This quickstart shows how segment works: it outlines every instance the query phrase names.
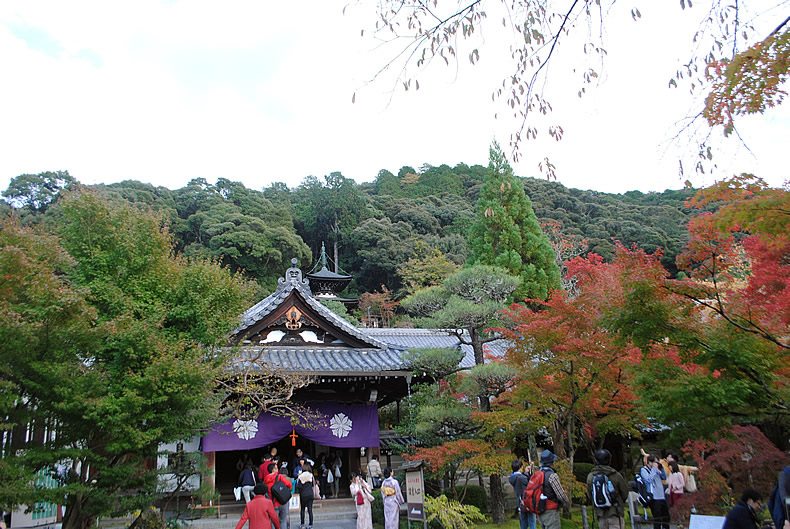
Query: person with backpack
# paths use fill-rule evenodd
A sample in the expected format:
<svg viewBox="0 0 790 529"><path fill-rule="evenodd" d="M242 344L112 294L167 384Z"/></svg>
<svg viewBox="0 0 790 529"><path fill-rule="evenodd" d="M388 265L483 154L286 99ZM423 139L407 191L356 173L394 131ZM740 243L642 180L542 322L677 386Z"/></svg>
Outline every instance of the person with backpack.
<svg viewBox="0 0 790 529"><path fill-rule="evenodd" d="M289 529L289 509L290 491L287 499L285 496L283 486L287 487L288 491L293 487L292 482L284 474L279 471L275 462L270 462L267 470L267 474L264 482L270 491L271 500L279 518L282 529ZM275 484L278 482L282 484L276 489ZM278 499L278 494L281 495Z"/></svg>
<svg viewBox="0 0 790 529"><path fill-rule="evenodd" d="M629 488L625 479L620 473L610 466L611 460L611 453L605 449L600 449L595 452L594 456L596 464L587 477L587 497L594 509L598 523L599 529L624 529L625 523L625 506L629 492Z"/></svg>
<svg viewBox="0 0 790 529"><path fill-rule="evenodd" d="M562 487L559 477L552 467L557 456L549 450L544 450L540 457L540 468L532 474L522 499L522 509L537 515L543 529L560 529L561 525L558 507L570 504L570 500Z"/></svg>
<svg viewBox="0 0 790 529"><path fill-rule="evenodd" d="M649 492L652 496L650 503L651 512L655 522L654 529L669 529L669 510L665 495L665 490L663 482L667 477L657 457L653 455L649 455L647 459L647 465L640 470L640 475L642 479L647 486Z"/></svg>
<svg viewBox="0 0 790 529"><path fill-rule="evenodd" d="M788 508L787 499L790 498L790 465L789 465L779 472L778 477L777 484L772 491L768 503L768 509L776 529L787 529L790 525L788 522Z"/></svg>
<svg viewBox="0 0 790 529"><path fill-rule="evenodd" d="M525 472L525 466L521 460L516 459L511 462L512 473L508 479L509 483L513 486L515 495L518 502L518 508L520 523L520 529L536 529L536 515L522 508L522 498L528 484L531 473L531 464L529 472Z"/></svg>

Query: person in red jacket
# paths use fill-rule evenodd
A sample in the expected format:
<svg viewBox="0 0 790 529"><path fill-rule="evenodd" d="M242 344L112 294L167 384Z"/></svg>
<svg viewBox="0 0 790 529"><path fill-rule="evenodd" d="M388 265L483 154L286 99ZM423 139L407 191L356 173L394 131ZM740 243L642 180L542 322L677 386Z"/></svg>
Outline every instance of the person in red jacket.
<svg viewBox="0 0 790 529"><path fill-rule="evenodd" d="M267 473L264 482L271 492L272 487L276 481L280 481L287 486L289 490L292 489L292 482L287 478L285 474L279 471L276 463L272 462L267 468ZM281 527L284 529L288 528L289 512L289 503L281 504L279 503L273 494L270 494L271 500L279 517Z"/></svg>
<svg viewBox="0 0 790 529"><path fill-rule="evenodd" d="M258 477L260 481L265 481L266 476L268 472L268 467L272 460L271 455L265 455L262 459L262 463L259 467L258 473Z"/></svg>
<svg viewBox="0 0 790 529"><path fill-rule="evenodd" d="M255 496L246 506L241 518L237 524L235 529L242 529L249 519L249 529L271 529L272 525L277 529L280 529L280 521L275 511L272 503L266 496L269 491L268 486L264 483L258 483L255 485L254 492Z"/></svg>

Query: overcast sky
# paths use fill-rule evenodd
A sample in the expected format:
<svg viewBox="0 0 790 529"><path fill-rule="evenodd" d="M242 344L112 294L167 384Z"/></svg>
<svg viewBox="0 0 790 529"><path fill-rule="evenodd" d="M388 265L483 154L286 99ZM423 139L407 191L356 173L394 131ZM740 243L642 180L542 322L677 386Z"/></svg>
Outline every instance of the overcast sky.
<svg viewBox="0 0 790 529"><path fill-rule="evenodd" d="M337 170L359 182L372 180L381 168L396 173L402 165L487 164L488 148L494 138L506 147L514 126L502 101L492 102L491 94L511 71L507 46L515 36L497 22L502 17L492 12L482 34L481 63L471 68L464 59L448 68L437 63L420 77L420 91L394 90L391 76L367 83L397 50L397 45L377 46L370 33L360 34L376 21L367 1L342 10L349 0L251 1L212 2L197 0L114 2L6 0L0 3L0 146L0 190L17 174L66 169L84 184L134 179L176 189L198 176L213 182L221 176L259 190L278 180L294 187L307 175L323 176ZM522 145L523 158L513 166L519 176L541 176L536 164L547 155L556 167L558 180L567 186L611 192L679 188L688 177L698 187L735 172L752 171L778 187L788 176L786 156L790 127L789 105L743 121L739 129L751 152L731 141L717 156L720 168L716 175L692 175L693 155L685 141L670 143L682 118L698 108L685 87L668 89L670 75L688 58L693 32L704 15L698 6L684 12L677 2L651 2L641 7L642 19L632 21L629 5L617 2L606 18L606 61L598 85L578 99L579 46L570 40L561 47L544 90L556 109L549 120L564 127L564 140L555 143L542 128L539 138ZM756 32L762 38L774 28L782 10L767 10L778 2L755 1L756 13L765 14ZM687 176L678 176L678 157L684 158Z"/></svg>

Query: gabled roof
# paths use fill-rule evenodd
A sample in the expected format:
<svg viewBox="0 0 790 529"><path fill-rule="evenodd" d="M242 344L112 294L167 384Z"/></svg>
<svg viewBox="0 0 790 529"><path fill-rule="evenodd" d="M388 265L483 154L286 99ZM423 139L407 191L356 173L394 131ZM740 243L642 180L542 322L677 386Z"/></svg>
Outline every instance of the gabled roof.
<svg viewBox="0 0 790 529"><path fill-rule="evenodd" d="M408 371L409 367L403 359L406 348L371 337L364 329L359 329L324 305L313 296L308 281L303 279L294 259L293 265L279 281L277 290L242 314L240 326L232 333L231 340L241 346L239 352L235 354L235 365L240 368L253 359L289 370L313 374L380 375L395 371L400 372ZM297 340L289 342L259 341L249 339L273 329L283 329L283 314L291 311L293 307L297 308L301 318L309 327L334 338L329 343Z"/></svg>
<svg viewBox="0 0 790 529"><path fill-rule="evenodd" d="M232 340L242 346L235 356L235 364L240 367L254 358L267 364L276 365L285 369L317 375L387 376L387 373L398 372L404 375L411 367L403 360L406 350L435 347L460 349L465 353L459 368L468 369L475 366L474 355L471 345L464 344L457 336L445 329L375 328L358 328L326 307L313 295L308 280L303 279L294 259L293 265L279 281L277 290L242 314L240 326L232 333ZM283 313L291 310L296 306L310 322L338 339L329 343L304 342L294 343L248 341L252 337L282 324ZM503 357L509 344L504 340L495 340L484 345L485 353L498 358ZM469 337L465 330L462 335L466 342Z"/></svg>
<svg viewBox="0 0 790 529"><path fill-rule="evenodd" d="M431 348L459 348L465 353L459 367L463 369L469 369L475 366L474 352L471 345L462 343L459 338L447 330L441 329L401 328L369 328L364 330L370 335L393 346L408 349ZM503 358L509 344L504 338L487 343L483 346L484 352L498 358ZM465 340L469 339L468 332L463 331L462 335Z"/></svg>
<svg viewBox="0 0 790 529"><path fill-rule="evenodd" d="M297 268L293 267L288 269L285 278L278 279L278 287L275 292L246 311L242 314L240 326L232 332L232 337L243 339L249 330L281 306L284 301L295 294L307 305L312 309L317 316L344 333L354 337L364 343L370 348L387 349L393 348L389 344L373 338L333 312L313 297L308 281L302 279L302 272Z"/></svg>

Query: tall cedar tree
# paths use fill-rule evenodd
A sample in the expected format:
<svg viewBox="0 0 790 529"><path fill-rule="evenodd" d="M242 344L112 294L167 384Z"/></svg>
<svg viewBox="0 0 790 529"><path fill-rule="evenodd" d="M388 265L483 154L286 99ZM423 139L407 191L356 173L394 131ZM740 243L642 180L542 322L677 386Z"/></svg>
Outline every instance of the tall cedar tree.
<svg viewBox="0 0 790 529"><path fill-rule="evenodd" d="M513 175L513 171L499 145L495 141L490 148L489 172L476 206L476 221L470 230L469 243L470 251L469 264L486 264L502 268L521 278L521 284L514 294L516 300L527 298L546 300L551 290L560 288L560 275L552 245L541 229L529 198L525 194L522 181Z"/></svg>
<svg viewBox="0 0 790 529"><path fill-rule="evenodd" d="M223 358L213 348L236 323L236 317L248 303L252 286L211 260L189 260L173 255L171 239L159 216L122 203L110 203L89 192L82 192L62 199L61 239L21 228L10 220L0 229L0 259L3 294L0 337L5 345L0 352L5 369L0 377L0 415L10 417L11 451L2 454L2 474L18 478L13 496L0 486L0 504L7 506L45 501L66 505L63 529L85 529L94 525L98 516L124 513L150 505L157 493L158 473L146 463L156 459L159 445L191 437L216 419L220 395L214 391L214 381L223 368ZM52 473L58 468L56 489L42 489L33 478L36 472Z"/></svg>

